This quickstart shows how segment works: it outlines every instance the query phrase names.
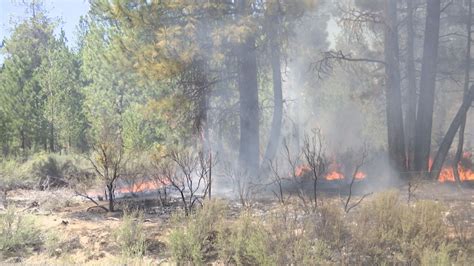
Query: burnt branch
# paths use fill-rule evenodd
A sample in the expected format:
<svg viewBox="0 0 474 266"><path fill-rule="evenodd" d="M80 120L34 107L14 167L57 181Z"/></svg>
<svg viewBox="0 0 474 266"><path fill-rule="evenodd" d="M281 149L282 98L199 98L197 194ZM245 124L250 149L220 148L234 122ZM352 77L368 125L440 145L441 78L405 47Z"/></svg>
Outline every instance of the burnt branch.
<svg viewBox="0 0 474 266"><path fill-rule="evenodd" d="M273 181L272 184L276 184L277 186L277 191L273 190L271 191L273 192L275 196L281 204L285 204L285 198L283 190L283 182L287 179L281 175L278 165L278 161L270 160L269 161L269 166L272 173L272 177Z"/></svg>
<svg viewBox="0 0 474 266"><path fill-rule="evenodd" d="M313 204L313 208L316 209L318 205L317 189L317 185L318 179L326 173L326 168L327 164L323 154L323 145L321 131L318 129L313 129L313 133L311 137L305 134L303 145L303 155L309 169L311 173L311 177L313 182L313 193L312 198Z"/></svg>
<svg viewBox="0 0 474 266"><path fill-rule="evenodd" d="M317 62L313 64L313 68L317 73L319 78L332 72L334 67L334 63L351 62L362 62L378 64L385 66L385 62L381 60L368 58L357 58L353 57L349 54L345 54L340 50L336 51L332 50L328 51L322 53L322 59L318 60Z"/></svg>
<svg viewBox="0 0 474 266"><path fill-rule="evenodd" d="M75 191L75 195L82 197L90 201L96 205L91 207L90 207L86 210L89 211L94 208L100 208L106 211L107 212L109 212L109 209L101 205L95 200L91 197L86 194L81 193L77 191Z"/></svg>
<svg viewBox="0 0 474 266"><path fill-rule="evenodd" d="M358 201L352 204L351 203L352 196L353 192L353 186L354 184L361 167L364 165L366 160L368 156L368 148L366 143L362 149L362 153L359 161L357 162L352 175L350 184L349 185L349 190L347 198L344 205L344 211L347 213L352 209L361 203L364 198L372 194L373 193L368 193L363 195Z"/></svg>
<svg viewBox="0 0 474 266"><path fill-rule="evenodd" d="M196 203L201 203L203 199L207 196L210 190L211 182L211 171L216 162L212 160L212 155L201 152L194 152L190 150L174 148L170 152L163 156L155 156L152 163L156 171L154 178L156 181L164 186L170 185L179 192L186 216L192 211Z"/></svg>

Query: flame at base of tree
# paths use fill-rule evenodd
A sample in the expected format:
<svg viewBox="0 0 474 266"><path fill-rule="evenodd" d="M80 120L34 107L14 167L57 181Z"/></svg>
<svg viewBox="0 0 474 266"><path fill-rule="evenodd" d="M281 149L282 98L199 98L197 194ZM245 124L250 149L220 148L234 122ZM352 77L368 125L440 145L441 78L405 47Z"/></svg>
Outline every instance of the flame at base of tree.
<svg viewBox="0 0 474 266"><path fill-rule="evenodd" d="M459 179L461 182L468 181L474 181L474 172L472 169L473 164L471 160L472 158L472 153L467 151L463 153L461 160L458 164L458 169ZM445 163L440 172L439 176L438 181L442 183L447 182L455 182L456 180L452 164ZM429 171L431 171L433 162L433 158L429 158Z"/></svg>
<svg viewBox="0 0 474 266"><path fill-rule="evenodd" d="M443 168L440 173L439 179L439 182L455 182L455 178L454 173L452 167L443 167ZM464 168L461 164L458 165L458 169L459 177L461 182L466 181L474 181L474 172L473 170Z"/></svg>
<svg viewBox="0 0 474 266"><path fill-rule="evenodd" d="M461 161L458 165L458 170L459 178L461 182L468 181L474 181L474 172L472 169L472 153L467 151L463 153ZM440 172L439 176L438 181L443 183L446 182L454 182L456 181L453 168L452 166L443 166ZM430 157L429 163L429 167L430 171L434 160Z"/></svg>

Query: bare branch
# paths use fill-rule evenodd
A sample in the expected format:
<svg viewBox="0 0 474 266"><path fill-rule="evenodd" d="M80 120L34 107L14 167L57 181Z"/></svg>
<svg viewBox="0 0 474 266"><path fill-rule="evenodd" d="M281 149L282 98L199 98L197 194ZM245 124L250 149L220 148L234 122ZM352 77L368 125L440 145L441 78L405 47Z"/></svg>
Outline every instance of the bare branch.
<svg viewBox="0 0 474 266"><path fill-rule="evenodd" d="M354 58L349 54L345 54L340 50L338 51L333 50L327 51L322 53L322 59L318 60L317 62L313 64L313 69L315 69L318 74L318 78L322 78L322 74L326 74L331 73L334 67L333 64L334 62L338 63L342 63L343 61L350 62L362 62L380 64L385 66L385 62L381 60L368 58Z"/></svg>

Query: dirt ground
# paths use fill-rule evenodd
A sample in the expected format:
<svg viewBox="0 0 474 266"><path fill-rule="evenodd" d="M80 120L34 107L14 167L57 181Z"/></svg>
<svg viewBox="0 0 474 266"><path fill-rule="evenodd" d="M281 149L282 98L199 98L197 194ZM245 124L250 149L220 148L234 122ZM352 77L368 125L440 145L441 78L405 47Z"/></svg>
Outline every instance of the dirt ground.
<svg viewBox="0 0 474 266"><path fill-rule="evenodd" d="M91 265L134 264L132 260L124 262L119 249L112 236L114 229L120 225L122 212L107 213L97 208L87 211L94 204L77 196L71 191L64 189L50 191L40 191L18 190L10 192L9 196L10 204L14 204L22 212L34 215L37 224L44 231L54 232L66 241L64 245L74 245L73 249L65 251L66 247L59 247L51 256L40 249L26 258L10 258L9 262L20 262L27 265L36 264L50 265L55 264L86 264ZM457 221L446 221L450 226L450 234L455 235L461 227L471 237L474 231L474 188L470 187L460 188L451 184L435 184L430 183L419 185L410 196L414 200L428 199L443 202L447 208L446 219L452 214L456 213ZM148 248L146 257L135 264L142 264L162 265L173 264L170 258L171 254L167 248L167 236L170 230L170 214L180 206L176 202L167 207L153 206L145 206L145 226L147 233ZM254 206L259 212L264 213L278 207L277 200L257 201ZM332 194L320 195L321 200L335 200L340 201L339 197ZM408 186L398 188L404 199L408 201ZM239 207L238 203L232 203L237 213ZM134 204L142 205L141 200L133 200ZM118 204L118 209L122 209L124 201ZM101 202L105 207L107 202ZM3 208L0 212L5 212Z"/></svg>

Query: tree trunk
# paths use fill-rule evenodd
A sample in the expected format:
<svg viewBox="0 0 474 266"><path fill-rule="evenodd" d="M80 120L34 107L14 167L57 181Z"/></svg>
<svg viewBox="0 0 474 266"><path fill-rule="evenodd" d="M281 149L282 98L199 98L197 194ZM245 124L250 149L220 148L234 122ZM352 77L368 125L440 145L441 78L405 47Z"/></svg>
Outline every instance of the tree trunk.
<svg viewBox="0 0 474 266"><path fill-rule="evenodd" d="M49 141L50 147L50 152L54 153L55 152L54 135L54 123L52 120L50 127L50 143Z"/></svg>
<svg viewBox="0 0 474 266"><path fill-rule="evenodd" d="M403 124L403 116L401 102L400 75L399 64L399 59L397 9L397 5L396 0L386 0L385 9L385 18L384 45L386 85L386 105L388 144L389 155L391 166L399 172L405 172L405 167L406 161Z"/></svg>
<svg viewBox="0 0 474 266"><path fill-rule="evenodd" d="M273 82L274 104L272 121L270 134L264 157L264 163L268 162L274 158L277 152L280 141L282 118L283 107L282 84L281 65L281 61L280 46L278 42L279 38L278 37L279 18L278 14L273 15L270 21L271 25L269 27L269 36L271 44L271 56L272 74Z"/></svg>
<svg viewBox="0 0 474 266"><path fill-rule="evenodd" d="M20 131L21 147L23 152L25 151L26 147L25 133L23 129L20 130Z"/></svg>
<svg viewBox="0 0 474 266"><path fill-rule="evenodd" d="M406 0L407 4L407 41L406 45L407 51L407 56L406 69L408 85L408 93L407 98L408 106L406 111L405 120L405 138L407 150L407 162L406 167L411 171L415 169L413 164L414 160L415 130L416 120L417 97L416 76L415 62L414 47L414 33L413 10L413 0Z"/></svg>
<svg viewBox="0 0 474 266"><path fill-rule="evenodd" d="M437 180L439 177L440 172L444 163L446 156L448 153L457 131L460 126L474 99L474 86L471 86L469 91L464 98L462 104L454 118L442 142L434 160L432 165L430 174L431 178Z"/></svg>
<svg viewBox="0 0 474 266"><path fill-rule="evenodd" d="M440 0L429 0L427 3L427 10L424 41L422 64L422 69L420 81L420 93L416 123L415 144L415 155L414 162L415 170L424 173L428 173L431 141L433 113L437 65L440 21Z"/></svg>
<svg viewBox="0 0 474 266"><path fill-rule="evenodd" d="M469 0L468 15L466 26L467 37L466 58L465 73L464 90L463 99L467 96L469 88L470 77L471 57L471 53L472 17L472 0ZM462 155L463 151L464 141L464 136L467 117L467 112L461 119L461 124L459 130L458 143L456 152L452 167L453 167L453 172L455 179L458 184L460 183L460 178L458 170L458 166L461 160Z"/></svg>
<svg viewBox="0 0 474 266"><path fill-rule="evenodd" d="M109 184L108 186L107 184L108 193L109 195L108 194L109 206L109 212L114 212L114 191L113 184Z"/></svg>
<svg viewBox="0 0 474 266"><path fill-rule="evenodd" d="M255 38L252 33L248 35L243 43L239 44L238 53L239 73L238 81L240 104L240 135L239 162L242 169L252 176L258 175L259 159L259 111L258 92L257 69ZM241 0L239 10L245 15L249 14L250 5L247 1Z"/></svg>
<svg viewBox="0 0 474 266"><path fill-rule="evenodd" d="M196 128L200 136L204 152L208 151L210 147L209 137L208 122L208 115L209 97L208 86L209 86L206 75L206 74L202 72L206 69L204 62L199 62L200 67L198 69L199 73L197 74L200 80L197 81L197 90L199 90L199 105L198 116L196 120Z"/></svg>

